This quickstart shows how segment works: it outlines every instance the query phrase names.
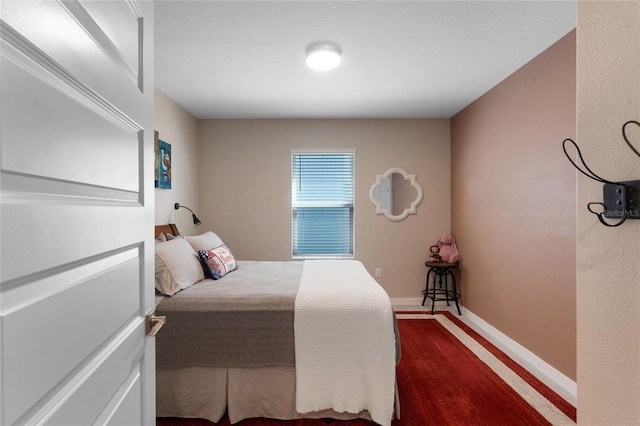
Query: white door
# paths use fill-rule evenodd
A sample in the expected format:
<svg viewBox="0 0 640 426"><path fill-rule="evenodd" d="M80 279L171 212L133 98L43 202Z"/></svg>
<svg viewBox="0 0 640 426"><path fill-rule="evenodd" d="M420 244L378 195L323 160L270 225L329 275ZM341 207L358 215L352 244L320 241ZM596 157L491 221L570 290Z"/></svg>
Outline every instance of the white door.
<svg viewBox="0 0 640 426"><path fill-rule="evenodd" d="M145 316L153 307L153 4L147 1L3 1L0 7L1 49L0 82L1 86L0 257L0 424L132 425L155 424L155 342L145 335Z"/></svg>

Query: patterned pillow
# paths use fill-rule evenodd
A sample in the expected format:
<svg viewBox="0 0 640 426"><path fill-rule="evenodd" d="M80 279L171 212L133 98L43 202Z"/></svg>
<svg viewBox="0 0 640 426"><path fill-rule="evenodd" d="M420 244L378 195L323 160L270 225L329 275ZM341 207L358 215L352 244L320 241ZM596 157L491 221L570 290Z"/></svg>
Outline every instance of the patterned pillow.
<svg viewBox="0 0 640 426"><path fill-rule="evenodd" d="M229 249L224 245L222 245L210 250L199 250L198 252L204 271L206 277L215 280L219 279L237 268L237 264L233 255Z"/></svg>

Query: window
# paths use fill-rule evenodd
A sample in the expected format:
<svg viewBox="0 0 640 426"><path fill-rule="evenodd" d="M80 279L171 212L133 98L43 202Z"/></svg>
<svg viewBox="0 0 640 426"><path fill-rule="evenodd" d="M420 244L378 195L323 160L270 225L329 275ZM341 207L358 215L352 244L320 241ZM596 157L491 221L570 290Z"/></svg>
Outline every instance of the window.
<svg viewBox="0 0 640 426"><path fill-rule="evenodd" d="M292 155L292 253L294 257L354 257L354 236L353 227L354 209L354 172L355 152L343 153L294 153Z"/></svg>

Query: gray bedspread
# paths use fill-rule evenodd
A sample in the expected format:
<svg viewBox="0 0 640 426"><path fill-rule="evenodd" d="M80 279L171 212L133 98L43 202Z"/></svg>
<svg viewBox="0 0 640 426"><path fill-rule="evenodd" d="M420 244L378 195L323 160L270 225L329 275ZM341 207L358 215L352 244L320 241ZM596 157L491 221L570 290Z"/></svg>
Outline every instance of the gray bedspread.
<svg viewBox="0 0 640 426"><path fill-rule="evenodd" d="M303 261L238 261L238 269L217 280L204 280L170 297L166 297L157 305L156 314L166 316L166 323L156 337L156 364L158 368L197 367L253 368L262 367L295 367L294 324L295 300L302 273ZM400 337L394 320L396 339L396 361L400 360Z"/></svg>
<svg viewBox="0 0 640 426"><path fill-rule="evenodd" d="M294 339L294 306L301 275L303 262L251 261L238 261L238 269L217 280L204 280L170 297L164 298L157 307L157 315L166 315L166 323L156 338L156 362L158 368L195 366L208 367L256 367L295 366Z"/></svg>

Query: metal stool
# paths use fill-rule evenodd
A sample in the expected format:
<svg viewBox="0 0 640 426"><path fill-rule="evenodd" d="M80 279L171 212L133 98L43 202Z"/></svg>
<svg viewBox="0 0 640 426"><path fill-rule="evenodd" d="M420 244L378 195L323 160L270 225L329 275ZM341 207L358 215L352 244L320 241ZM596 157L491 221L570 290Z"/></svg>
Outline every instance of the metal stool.
<svg viewBox="0 0 640 426"><path fill-rule="evenodd" d="M429 269L427 273L425 290L422 291L424 297L422 303L423 307L427 298L432 299L431 314L433 314L435 302L445 300L448 307L450 301L455 301L459 316L461 312L458 301L460 297L457 288L456 280L452 270L458 266L458 263L453 264L442 262L424 262ZM432 286L429 286L430 276L433 272ZM449 276L451 277L452 283L452 289L449 289Z"/></svg>

